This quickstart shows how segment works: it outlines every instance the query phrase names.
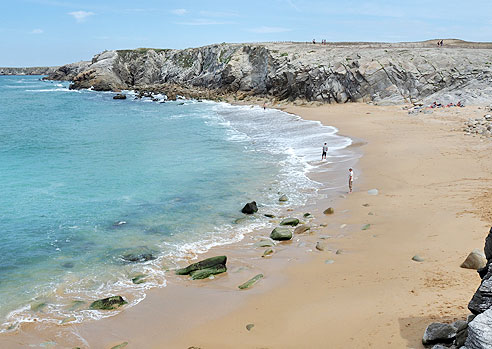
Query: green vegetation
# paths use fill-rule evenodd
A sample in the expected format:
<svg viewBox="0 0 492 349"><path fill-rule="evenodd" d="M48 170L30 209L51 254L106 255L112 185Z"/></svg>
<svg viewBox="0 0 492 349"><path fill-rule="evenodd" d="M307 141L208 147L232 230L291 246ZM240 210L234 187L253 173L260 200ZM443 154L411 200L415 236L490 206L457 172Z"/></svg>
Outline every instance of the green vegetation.
<svg viewBox="0 0 492 349"><path fill-rule="evenodd" d="M219 62L224 64L228 64L231 60L231 55L228 55L227 57L227 52L225 51L221 51L218 58Z"/></svg>
<svg viewBox="0 0 492 349"><path fill-rule="evenodd" d="M288 53L286 52L284 52L279 55L282 57L288 56Z"/></svg>
<svg viewBox="0 0 492 349"><path fill-rule="evenodd" d="M133 54L139 54L141 55L145 54L150 51L153 51L157 53L170 51L170 49L147 48L146 48L136 48L138 49L118 50L117 49L117 53L121 56L125 56Z"/></svg>

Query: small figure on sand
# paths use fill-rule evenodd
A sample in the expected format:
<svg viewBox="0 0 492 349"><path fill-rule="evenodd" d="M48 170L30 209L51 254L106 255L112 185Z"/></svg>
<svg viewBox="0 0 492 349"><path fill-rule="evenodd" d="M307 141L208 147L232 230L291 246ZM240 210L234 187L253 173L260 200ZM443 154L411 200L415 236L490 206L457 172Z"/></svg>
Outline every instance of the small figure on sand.
<svg viewBox="0 0 492 349"><path fill-rule="evenodd" d="M266 110L266 102L264 102L263 105L263 109Z"/></svg>
<svg viewBox="0 0 492 349"><path fill-rule="evenodd" d="M325 142L322 149L322 160L325 159L326 161L326 156L328 149L327 143Z"/></svg>
<svg viewBox="0 0 492 349"><path fill-rule="evenodd" d="M354 177L354 173L352 168L349 168L349 193L352 193L352 189Z"/></svg>

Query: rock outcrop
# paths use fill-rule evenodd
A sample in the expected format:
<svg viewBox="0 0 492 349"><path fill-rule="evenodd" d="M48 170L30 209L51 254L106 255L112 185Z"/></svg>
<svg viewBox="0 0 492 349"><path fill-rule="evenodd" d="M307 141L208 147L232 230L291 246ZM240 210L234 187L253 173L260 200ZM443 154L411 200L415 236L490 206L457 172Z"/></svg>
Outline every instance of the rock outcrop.
<svg viewBox="0 0 492 349"><path fill-rule="evenodd" d="M190 265L188 267L176 270L176 275L190 275L193 280L204 279L214 275L226 272L227 270L226 266L227 258L226 256L218 256L216 257L212 257Z"/></svg>
<svg viewBox="0 0 492 349"><path fill-rule="evenodd" d="M95 56L88 66L79 64L63 66L50 75L51 79L73 81L72 89L91 88L97 90L148 89L166 93L171 99L173 94L181 93L186 96L209 98L231 94L240 99L250 96L262 96L279 100L302 100L340 103L360 101L386 104L437 100L442 103L453 102L489 102L492 96L492 67L490 63L491 48L484 44L470 45L457 41L453 44L440 48L430 43L402 43L394 44L372 43L332 43L325 45L294 43L220 44L182 50L166 49L143 49L106 51Z"/></svg>

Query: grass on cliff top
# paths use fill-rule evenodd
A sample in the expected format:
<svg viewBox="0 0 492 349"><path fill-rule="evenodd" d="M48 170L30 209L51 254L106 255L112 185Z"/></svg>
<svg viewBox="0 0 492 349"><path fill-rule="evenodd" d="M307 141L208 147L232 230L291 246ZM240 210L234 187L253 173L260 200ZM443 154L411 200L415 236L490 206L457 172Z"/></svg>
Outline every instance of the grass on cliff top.
<svg viewBox="0 0 492 349"><path fill-rule="evenodd" d="M117 50L118 54L123 55L129 54L131 53L144 54L151 50L157 52L155 53L170 51L170 49L166 49L150 48L136 48L138 49L121 50Z"/></svg>

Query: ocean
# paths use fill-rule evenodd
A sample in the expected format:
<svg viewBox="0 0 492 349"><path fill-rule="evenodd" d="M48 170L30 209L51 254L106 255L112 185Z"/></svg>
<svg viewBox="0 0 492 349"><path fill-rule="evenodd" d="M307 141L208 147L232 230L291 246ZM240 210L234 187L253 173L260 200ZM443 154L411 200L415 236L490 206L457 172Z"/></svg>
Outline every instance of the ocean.
<svg viewBox="0 0 492 349"><path fill-rule="evenodd" d="M68 83L43 81L40 76L0 76L0 331L16 329L21 322L44 321L57 323L102 318L116 313L88 309L91 301L113 295L122 295L133 306L143 299L148 288L166 286L166 273L184 259L195 259L212 247L237 242L253 230L272 226L268 219L260 214L246 217L239 211L246 202L257 200L262 212L278 214L316 200L323 188L325 196L345 185L345 172L328 183L317 183L307 175L314 171L330 171L333 164L353 161L355 155L347 148L352 141L336 134L335 128L272 109L193 100L165 101L165 96L157 96L157 102L147 98L135 99L132 91L125 91L127 100L112 100L114 93L68 90ZM328 162L320 162L321 147L325 141L329 147ZM277 200L283 193L290 198L284 205Z"/></svg>

